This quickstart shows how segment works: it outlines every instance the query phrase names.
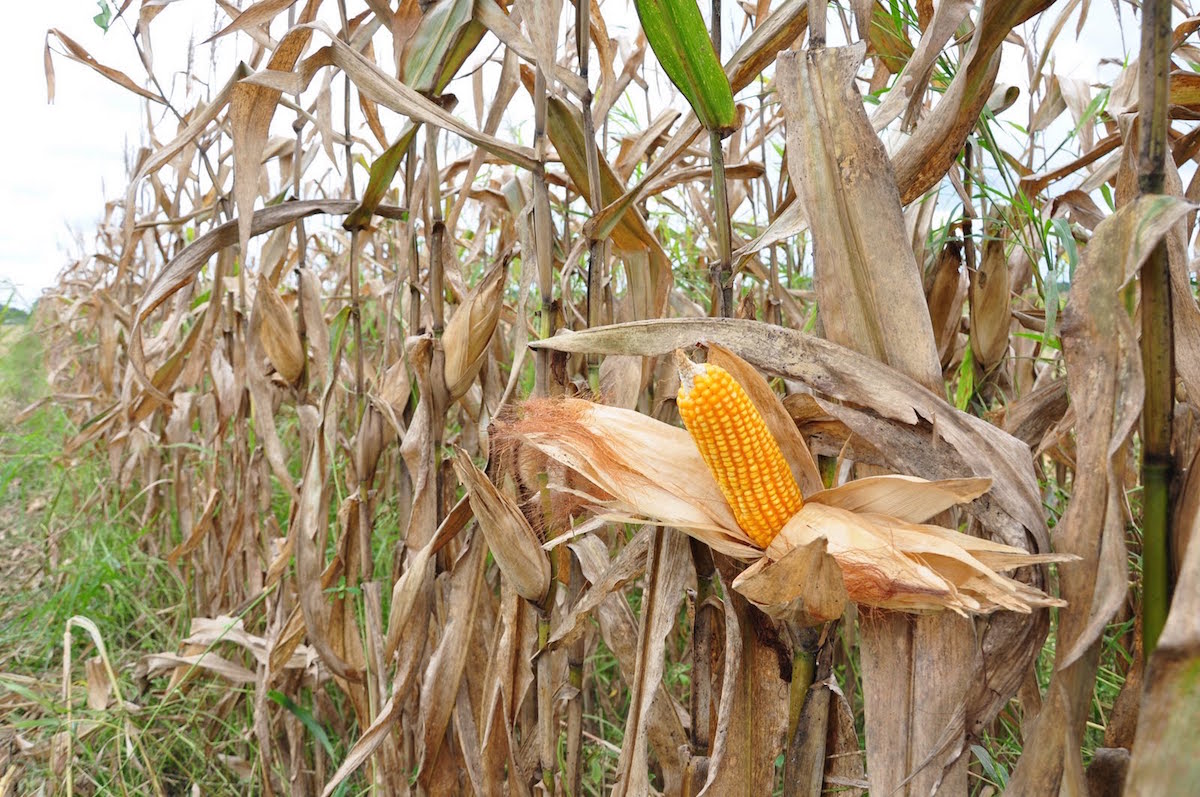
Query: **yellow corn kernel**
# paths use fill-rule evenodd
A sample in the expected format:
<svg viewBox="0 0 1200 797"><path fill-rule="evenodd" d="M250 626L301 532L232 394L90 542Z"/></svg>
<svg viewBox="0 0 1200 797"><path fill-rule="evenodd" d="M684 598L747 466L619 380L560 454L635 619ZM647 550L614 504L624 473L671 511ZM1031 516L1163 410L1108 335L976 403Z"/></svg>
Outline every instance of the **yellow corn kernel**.
<svg viewBox="0 0 1200 797"><path fill-rule="evenodd" d="M708 364L693 367L692 373L683 375L677 401L681 417L732 509L737 522L755 544L765 549L787 522L803 505L802 495L779 446L768 430L765 422L745 391L729 372L719 366Z"/></svg>

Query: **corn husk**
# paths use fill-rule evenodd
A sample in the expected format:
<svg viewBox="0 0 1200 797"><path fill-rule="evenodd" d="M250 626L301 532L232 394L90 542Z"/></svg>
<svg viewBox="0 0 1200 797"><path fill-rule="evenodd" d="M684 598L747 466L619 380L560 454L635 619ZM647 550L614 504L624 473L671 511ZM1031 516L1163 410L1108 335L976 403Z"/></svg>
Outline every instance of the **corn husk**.
<svg viewBox="0 0 1200 797"><path fill-rule="evenodd" d="M481 367L489 344L495 331L503 304L502 299L508 260L500 260L471 292L446 325L442 340L445 353L445 382L452 401L461 398L470 387Z"/></svg>
<svg viewBox="0 0 1200 797"><path fill-rule="evenodd" d="M511 581L518 594L530 601L541 602L545 596L550 582L550 564L537 536L514 501L495 487L485 474L478 469L465 451L456 448L452 463L459 480L467 490L472 510L503 576Z"/></svg>
<svg viewBox="0 0 1200 797"><path fill-rule="evenodd" d="M266 278L260 275L257 286L254 313L254 324L263 349L275 370L289 383L295 382L303 371L304 356L296 326L291 313Z"/></svg>

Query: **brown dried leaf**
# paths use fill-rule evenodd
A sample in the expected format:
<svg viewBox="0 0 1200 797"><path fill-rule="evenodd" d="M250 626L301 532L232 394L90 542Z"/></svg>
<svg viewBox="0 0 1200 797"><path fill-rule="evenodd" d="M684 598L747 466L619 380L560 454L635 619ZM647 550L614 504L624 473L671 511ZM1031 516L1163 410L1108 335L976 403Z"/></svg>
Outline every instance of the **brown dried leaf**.
<svg viewBox="0 0 1200 797"><path fill-rule="evenodd" d="M503 576L511 581L518 594L531 602L541 603L550 585L550 563L535 533L513 499L498 490L481 470L476 467L467 453L460 448L456 448L453 463L456 474L467 491L474 515Z"/></svg>
<svg viewBox="0 0 1200 797"><path fill-rule="evenodd" d="M45 42L44 63L46 70L49 103L54 101L54 77L51 59L50 37L56 37L67 49L66 56L71 59L87 66L112 82L146 99L161 104L165 103L162 97L138 85L127 75L121 71L98 62L81 46L68 36L57 29L47 30Z"/></svg>
<svg viewBox="0 0 1200 797"><path fill-rule="evenodd" d="M987 3L983 7L964 61L959 64L953 80L931 113L921 123L914 134L892 157L902 202L907 204L918 198L944 177L961 150L966 137L975 124L990 95L999 67L998 48L1012 30L1050 5L1053 0L1015 0L1011 2Z"/></svg>
<svg viewBox="0 0 1200 797"><path fill-rule="evenodd" d="M216 39L237 31L263 24L269 24L278 14L294 5L298 0L259 0L244 10L229 24L203 42L203 44L208 44Z"/></svg>
<svg viewBox="0 0 1200 797"><path fill-rule="evenodd" d="M611 356L605 358L600 366L599 381L600 386L599 399L607 405L633 410L637 405L642 391L643 359L639 357Z"/></svg>
<svg viewBox="0 0 1200 797"><path fill-rule="evenodd" d="M479 593L483 586L486 561L486 547L478 536L469 542L467 551L461 556L449 578L450 584L446 605L448 615L443 626L442 636L429 661L421 687L421 712L422 730L418 779L421 784L428 784L435 775L434 767L446 737L446 731L459 691L472 639L476 614L480 608Z"/></svg>
<svg viewBox="0 0 1200 797"><path fill-rule="evenodd" d="M946 43L958 28L974 4L973 0L951 0L938 4L930 24L923 27L923 33L917 47L905 63L903 68L882 101L871 116L871 124L876 131L881 130L902 113L907 105L911 108L912 104L920 101L932 75L936 59L940 56Z"/></svg>
<svg viewBox="0 0 1200 797"><path fill-rule="evenodd" d="M646 555L650 540L658 532L653 526L645 526L625 545L617 556L595 580L591 584L575 603L568 614L557 624L548 642L550 648L572 644L579 639L586 627L585 623L594 609L611 595L644 572L646 564Z"/></svg>
<svg viewBox="0 0 1200 797"><path fill-rule="evenodd" d="M941 375L929 316L916 263L908 247L897 248L894 242L907 240L896 184L886 152L871 128L854 82L865 49L863 45L781 54L778 66L781 96L787 118L788 166L800 200L804 203L816 251L814 282L826 337L903 371L930 389L941 389Z"/></svg>
<svg viewBox="0 0 1200 797"><path fill-rule="evenodd" d="M260 169L271 123L282 92L278 90L250 84L242 80L233 89L230 101L230 115L234 161L234 202L238 215L238 239L240 256L244 265L248 254L248 243L252 235L254 201L258 193ZM290 71L310 42L313 31L302 25L314 19L321 0L308 0L299 20L301 24L289 31L278 44L268 63L268 69Z"/></svg>
<svg viewBox="0 0 1200 797"><path fill-rule="evenodd" d="M776 645L783 645L769 621L736 592L726 591L723 600L726 627L725 668L721 691L717 726L707 780L700 797L724 797L728 795L757 796L772 792L775 780L774 761L783 747L783 737L787 722L788 686L781 673L780 649L765 644L764 635L774 630Z"/></svg>
<svg viewBox="0 0 1200 797"><path fill-rule="evenodd" d="M646 794L649 790L647 748L647 736L651 705L661 684L665 657L665 638L674 626L677 608L682 600L690 555L687 539L682 533L671 529L662 529L656 532L648 547L646 585L643 592L642 615L637 646L636 671L630 685L630 705L620 757L617 766L617 782L612 793L621 796Z"/></svg>
<svg viewBox="0 0 1200 797"><path fill-rule="evenodd" d="M741 573L732 584L734 588L771 617L779 619L793 619L807 625L831 621L841 617L849 600L837 562L827 553L828 541L823 537L809 543L796 546L779 560L773 562L764 557Z"/></svg>

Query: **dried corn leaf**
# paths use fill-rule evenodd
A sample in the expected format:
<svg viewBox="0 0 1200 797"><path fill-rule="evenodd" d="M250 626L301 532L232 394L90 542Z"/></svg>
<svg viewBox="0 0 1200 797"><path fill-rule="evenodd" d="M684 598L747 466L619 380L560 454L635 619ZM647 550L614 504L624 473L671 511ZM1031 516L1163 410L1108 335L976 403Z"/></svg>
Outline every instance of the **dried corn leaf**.
<svg viewBox="0 0 1200 797"><path fill-rule="evenodd" d="M983 5L965 58L959 65L952 81L931 113L921 123L912 137L897 150L892 159L902 201L906 204L918 198L944 177L961 150L965 140L990 96L999 66L998 48L1012 30L1050 5L1053 0L1015 0L1011 2L990 2Z"/></svg>
<svg viewBox="0 0 1200 797"><path fill-rule="evenodd" d="M621 753L617 766L617 781L612 793L619 796L647 794L649 788L647 748L647 735L652 703L661 685L665 658L665 639L674 626L676 613L683 596L689 553L687 539L682 533L669 529L662 529L655 534L648 547L646 585L643 593L642 614L637 646L636 669L630 685L630 709L626 722Z"/></svg>
<svg viewBox="0 0 1200 797"><path fill-rule="evenodd" d="M711 763L701 797L724 797L729 794L750 797L772 792L775 781L775 760L783 747L783 736L787 725L788 685L781 670L782 641L773 625L737 593L726 591L723 598L726 629L725 663ZM767 644L773 635L775 647Z"/></svg>
<svg viewBox="0 0 1200 797"><path fill-rule="evenodd" d="M917 47L906 61L898 77L871 116L871 124L876 131L881 130L902 113L906 106L910 107L921 99L932 75L936 59L940 56L946 43L958 28L974 4L973 0L949 0L938 4L929 26L922 26L923 32Z"/></svg>
<svg viewBox="0 0 1200 797"><path fill-rule="evenodd" d="M810 542L796 545L779 559L774 561L764 557L742 572L733 582L732 586L765 613L773 618L794 620L806 625L832 621L842 616L849 600L839 566L828 553L828 540L822 536Z"/></svg>
<svg viewBox="0 0 1200 797"><path fill-rule="evenodd" d="M480 609L479 593L483 586L486 561L486 547L478 537L469 541L467 550L459 560L450 576L450 592L446 603L448 616L443 626L443 635L429 661L421 687L421 708L422 730L418 781L424 785L429 784L437 775L435 766L446 738L446 731L459 691L475 625L475 615Z"/></svg>
<svg viewBox="0 0 1200 797"><path fill-rule="evenodd" d="M44 62L46 71L48 94L48 102L54 102L54 76L51 57L50 38L54 37L67 48L67 57L90 68L114 83L148 100L161 104L166 103L162 97L140 86L123 72L98 62L80 45L60 30L52 28L46 32Z"/></svg>
<svg viewBox="0 0 1200 797"><path fill-rule="evenodd" d="M254 201L258 193L259 179L263 153L266 146L270 125L282 93L275 89L253 85L241 80L233 89L230 101L230 117L232 129L234 164L234 202L238 215L238 240L242 263L247 261L249 240L252 236L253 212ZM286 34L275 49L268 63L268 70L292 70L311 40L312 30L298 25ZM299 17L301 25L313 21L321 0L309 0Z"/></svg>
<svg viewBox="0 0 1200 797"><path fill-rule="evenodd" d="M240 12L231 23L223 28L202 43L206 44L226 35L255 26L270 23L278 14L294 5L298 0L259 0Z"/></svg>
<svg viewBox="0 0 1200 797"><path fill-rule="evenodd" d="M653 526L646 526L625 545L617 556L583 594L553 631L548 644L552 647L572 644L579 639L585 628L585 623L592 611L611 595L644 572L648 547L651 539L657 532Z"/></svg>

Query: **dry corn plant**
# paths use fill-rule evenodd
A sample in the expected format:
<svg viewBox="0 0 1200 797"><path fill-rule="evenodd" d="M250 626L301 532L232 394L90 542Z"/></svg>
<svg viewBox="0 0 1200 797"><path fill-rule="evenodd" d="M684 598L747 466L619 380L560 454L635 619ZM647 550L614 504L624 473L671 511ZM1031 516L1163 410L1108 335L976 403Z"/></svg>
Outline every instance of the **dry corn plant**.
<svg viewBox="0 0 1200 797"><path fill-rule="evenodd" d="M199 785L156 754L152 708L194 695L215 702L194 733L253 794L809 794L1083 794L1100 779L1131 794L1178 794L1195 767L1200 546L1186 544L1197 521L1195 396L1200 396L1200 316L1190 280L1197 151L1196 16L1171 29L1168 3L1145 3L1142 54L1106 86L1056 76L1050 55L1089 14L1088 2L755 2L492 0L219 3L213 39L245 59L231 73L206 76L208 90L164 95L148 47L162 3L120 4L147 72L130 76L100 64L61 30L47 34L48 81L67 58L144 97L153 111L123 199L109 205L90 254L69 267L38 310L52 388L78 424L67 454L108 459L115 501L149 529L140 544L186 585L190 629L173 648L130 662L142 690L126 690L111 771L82 772L67 742L86 731L71 721L54 740L31 739L18 759L68 792L137 779L136 792L181 793ZM1102 740L1087 728L1099 659L1119 622L1124 688ZM997 84L1002 42L1026 64L1026 86ZM1012 136L997 118L1015 105L1029 120ZM79 702L68 664L62 702ZM1009 727L1018 750L990 746Z"/></svg>

